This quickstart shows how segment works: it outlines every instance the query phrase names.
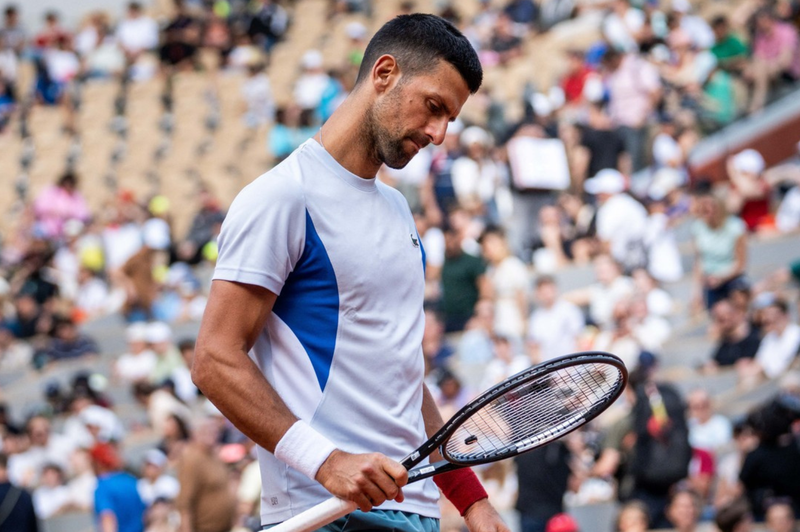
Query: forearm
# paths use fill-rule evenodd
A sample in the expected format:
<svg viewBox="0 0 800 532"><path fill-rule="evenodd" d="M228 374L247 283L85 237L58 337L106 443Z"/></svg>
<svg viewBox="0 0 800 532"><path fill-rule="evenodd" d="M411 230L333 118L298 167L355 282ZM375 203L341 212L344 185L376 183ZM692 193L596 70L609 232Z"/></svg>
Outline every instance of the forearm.
<svg viewBox="0 0 800 532"><path fill-rule="evenodd" d="M225 348L209 346L203 358L207 360L202 364L195 363L192 372L194 382L207 398L243 433L260 446L272 452L284 434L297 420L245 351L240 350L232 356L228 353L222 354L213 350ZM199 345L204 345L201 332L201 338L197 340ZM256 409L265 415L255 415Z"/></svg>
<svg viewBox="0 0 800 532"><path fill-rule="evenodd" d="M426 385L423 383L423 392L422 413L425 426L426 435L430 438L443 426L444 422L433 397ZM442 459L438 449L430 455L431 462L438 461Z"/></svg>
<svg viewBox="0 0 800 532"><path fill-rule="evenodd" d="M104 511L100 517L100 521L99 526L100 532L117 532L118 530L117 521L115 516L112 512L108 511Z"/></svg>

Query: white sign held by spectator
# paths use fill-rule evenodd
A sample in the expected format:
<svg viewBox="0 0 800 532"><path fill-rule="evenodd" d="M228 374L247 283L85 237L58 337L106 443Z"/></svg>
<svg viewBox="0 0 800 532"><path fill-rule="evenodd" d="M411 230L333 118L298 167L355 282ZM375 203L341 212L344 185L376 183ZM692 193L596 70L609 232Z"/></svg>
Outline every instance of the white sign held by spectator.
<svg viewBox="0 0 800 532"><path fill-rule="evenodd" d="M507 145L509 161L515 186L520 189L540 189L563 190L567 189L570 183L570 175L566 151L563 142L559 139L543 139L528 137L517 137L510 140Z"/></svg>

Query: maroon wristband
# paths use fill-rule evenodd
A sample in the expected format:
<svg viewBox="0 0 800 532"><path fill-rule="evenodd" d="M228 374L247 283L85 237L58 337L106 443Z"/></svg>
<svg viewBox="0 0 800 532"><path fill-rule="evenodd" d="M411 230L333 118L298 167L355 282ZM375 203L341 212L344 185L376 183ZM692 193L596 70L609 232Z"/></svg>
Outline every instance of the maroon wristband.
<svg viewBox="0 0 800 532"><path fill-rule="evenodd" d="M464 515L469 507L478 500L489 498L481 483L473 471L469 468L465 468L438 475L434 477L434 481L445 496L458 510L460 515Z"/></svg>

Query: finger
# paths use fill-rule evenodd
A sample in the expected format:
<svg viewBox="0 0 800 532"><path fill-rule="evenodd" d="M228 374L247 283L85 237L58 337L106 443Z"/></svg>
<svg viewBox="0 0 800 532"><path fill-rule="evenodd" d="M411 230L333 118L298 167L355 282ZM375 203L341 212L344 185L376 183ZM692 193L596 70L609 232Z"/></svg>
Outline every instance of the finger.
<svg viewBox="0 0 800 532"><path fill-rule="evenodd" d="M394 479L395 483L398 487L404 487L408 482L408 472L404 466L399 463L384 456L382 456L381 465L385 472Z"/></svg>
<svg viewBox="0 0 800 532"><path fill-rule="evenodd" d="M379 506L385 502L388 496L382 491L378 485L373 482L368 481L362 488L362 493L369 499L373 506Z"/></svg>
<svg viewBox="0 0 800 532"><path fill-rule="evenodd" d="M386 499L391 500L396 500L397 497L401 492L400 488L392 477L387 474L385 470L379 469L373 473L370 477L375 484L382 492Z"/></svg>
<svg viewBox="0 0 800 532"><path fill-rule="evenodd" d="M373 505L367 496L362 493L352 499L358 505L359 509L363 512L368 512L372 510Z"/></svg>

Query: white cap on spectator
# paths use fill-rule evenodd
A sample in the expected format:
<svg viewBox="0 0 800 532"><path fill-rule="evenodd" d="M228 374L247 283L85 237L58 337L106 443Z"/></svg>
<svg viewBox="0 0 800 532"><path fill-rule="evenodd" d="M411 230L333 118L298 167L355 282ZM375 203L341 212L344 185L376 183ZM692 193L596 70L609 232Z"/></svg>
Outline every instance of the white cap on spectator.
<svg viewBox="0 0 800 532"><path fill-rule="evenodd" d="M691 9L691 5L689 0L672 0L671 5L672 11L683 13L688 13Z"/></svg>
<svg viewBox="0 0 800 532"><path fill-rule="evenodd" d="M348 24L345 29L347 35L350 39L357 40L361 40L365 38L367 34L367 30L365 26L359 22L355 21Z"/></svg>
<svg viewBox="0 0 800 532"><path fill-rule="evenodd" d="M673 168L661 168L656 172L648 189L648 195L652 200L660 201L670 193L678 188L683 182L683 177L679 171Z"/></svg>
<svg viewBox="0 0 800 532"><path fill-rule="evenodd" d="M160 468L165 466L167 462L167 456L163 452L158 449L150 449L145 453L144 458L144 463L154 465Z"/></svg>
<svg viewBox="0 0 800 532"><path fill-rule="evenodd" d="M309 50L303 54L302 59L302 66L306 69L316 69L322 67L323 63L323 57L321 53L317 50Z"/></svg>
<svg viewBox="0 0 800 532"><path fill-rule="evenodd" d="M459 135L463 132L464 128L464 123L460 118L456 118L453 122L449 123L447 127L446 134Z"/></svg>
<svg viewBox="0 0 800 532"><path fill-rule="evenodd" d="M587 101L595 103L603 100L605 95L605 88L601 78L596 75L590 75L585 82L582 93L583 96Z"/></svg>
<svg viewBox="0 0 800 532"><path fill-rule="evenodd" d="M463 146L467 147L477 143L483 146L488 147L490 143L491 139L487 131L480 127L476 126L472 126L463 130L461 134L460 141Z"/></svg>
<svg viewBox="0 0 800 532"><path fill-rule="evenodd" d="M653 158L657 165L662 166L666 166L677 161L679 162L682 157L682 151L677 141L669 135L665 133L661 133L654 138L653 147Z"/></svg>
<svg viewBox="0 0 800 532"><path fill-rule="evenodd" d="M147 325L141 322L137 322L132 324L127 327L126 332L126 340L129 342L143 342L147 340Z"/></svg>
<svg viewBox="0 0 800 532"><path fill-rule="evenodd" d="M143 240L146 247L157 250L163 250L168 248L171 242L169 226L165 220L158 218L151 218L144 223L143 228Z"/></svg>
<svg viewBox="0 0 800 532"><path fill-rule="evenodd" d="M146 338L149 343L158 343L167 342L172 339L172 332L170 327L166 323L158 321L148 324L147 327Z"/></svg>
<svg viewBox="0 0 800 532"><path fill-rule="evenodd" d="M624 191L626 187L625 177L618 171L614 169L603 169L593 177L587 180L584 184L585 191L591 194L616 194Z"/></svg>
<svg viewBox="0 0 800 532"><path fill-rule="evenodd" d="M79 418L84 425L88 427L96 427L98 430L98 438L102 441L118 441L124 437L124 430L115 414L108 409L97 405L89 405L82 409L78 415Z"/></svg>
<svg viewBox="0 0 800 532"><path fill-rule="evenodd" d="M734 168L739 171L754 174L759 174L765 169L765 162L761 154L757 151L753 149L747 149L735 155L732 162Z"/></svg>

